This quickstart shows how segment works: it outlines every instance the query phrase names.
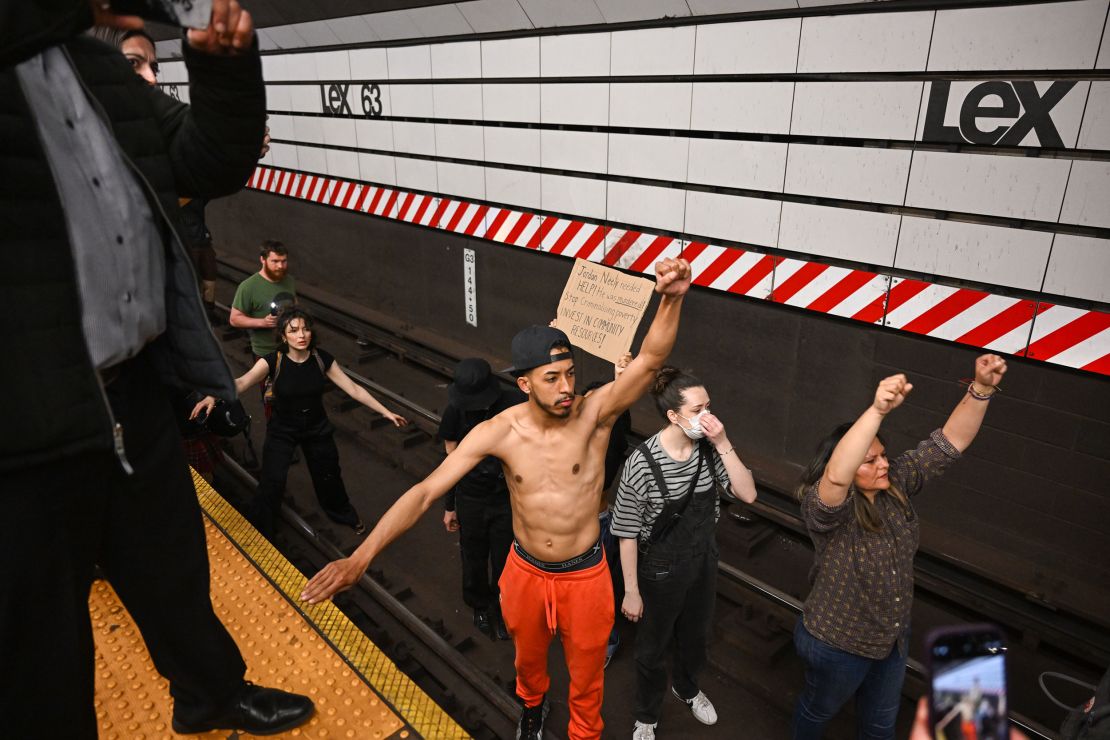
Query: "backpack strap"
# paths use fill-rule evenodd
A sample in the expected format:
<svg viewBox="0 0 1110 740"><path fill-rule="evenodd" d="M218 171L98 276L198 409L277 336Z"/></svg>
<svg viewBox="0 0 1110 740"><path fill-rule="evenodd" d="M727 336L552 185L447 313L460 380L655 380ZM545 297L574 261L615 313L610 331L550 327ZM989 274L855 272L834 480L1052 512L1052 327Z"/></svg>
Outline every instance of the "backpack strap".
<svg viewBox="0 0 1110 740"><path fill-rule="evenodd" d="M320 371L322 375L326 377L326 372L323 361L320 355L316 349L313 349L311 353L315 359Z"/></svg>
<svg viewBox="0 0 1110 740"><path fill-rule="evenodd" d="M283 352L277 351L277 355L274 372L271 378L271 384L275 383L280 373L282 365Z"/></svg>

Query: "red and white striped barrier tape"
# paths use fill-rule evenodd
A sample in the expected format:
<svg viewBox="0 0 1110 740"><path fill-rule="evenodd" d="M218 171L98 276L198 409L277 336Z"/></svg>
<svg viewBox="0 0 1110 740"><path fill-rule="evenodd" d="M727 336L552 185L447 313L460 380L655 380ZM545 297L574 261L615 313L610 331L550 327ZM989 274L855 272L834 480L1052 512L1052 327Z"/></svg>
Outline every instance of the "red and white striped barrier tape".
<svg viewBox="0 0 1110 740"><path fill-rule="evenodd" d="M691 261L695 285L1001 352L1110 376L1110 314L920 281L735 248L681 240L667 236L408 191L260 166L248 181L249 188L515 246L593 261L642 273L650 272L657 259L681 255Z"/></svg>

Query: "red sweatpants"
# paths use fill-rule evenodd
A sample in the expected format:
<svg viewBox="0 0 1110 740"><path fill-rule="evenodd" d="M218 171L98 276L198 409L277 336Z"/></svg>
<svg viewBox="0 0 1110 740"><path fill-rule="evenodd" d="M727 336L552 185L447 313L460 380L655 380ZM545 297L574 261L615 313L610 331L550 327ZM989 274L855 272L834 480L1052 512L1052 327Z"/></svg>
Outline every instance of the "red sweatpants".
<svg viewBox="0 0 1110 740"><path fill-rule="evenodd" d="M614 619L614 600L608 566L605 560L587 569L565 574L547 573L526 562L511 548L499 583L502 613L507 628L513 638L516 653L517 693L528 707L538 706L548 690L550 682L547 667L549 645L557 629L562 641L570 678L569 699L570 717L567 736L570 740L596 739L601 737L603 726L601 715L606 647Z"/></svg>

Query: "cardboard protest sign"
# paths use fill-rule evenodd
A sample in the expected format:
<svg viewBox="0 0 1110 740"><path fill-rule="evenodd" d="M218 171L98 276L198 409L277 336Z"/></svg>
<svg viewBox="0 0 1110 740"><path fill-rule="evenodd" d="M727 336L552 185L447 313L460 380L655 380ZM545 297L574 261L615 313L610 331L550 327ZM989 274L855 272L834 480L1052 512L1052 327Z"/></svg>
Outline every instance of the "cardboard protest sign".
<svg viewBox="0 0 1110 740"><path fill-rule="evenodd" d="M620 271L584 260L577 259L566 284L557 311L556 326L567 334L573 344L605 360L615 363L630 349L636 330L653 295L654 280L628 275Z"/></svg>

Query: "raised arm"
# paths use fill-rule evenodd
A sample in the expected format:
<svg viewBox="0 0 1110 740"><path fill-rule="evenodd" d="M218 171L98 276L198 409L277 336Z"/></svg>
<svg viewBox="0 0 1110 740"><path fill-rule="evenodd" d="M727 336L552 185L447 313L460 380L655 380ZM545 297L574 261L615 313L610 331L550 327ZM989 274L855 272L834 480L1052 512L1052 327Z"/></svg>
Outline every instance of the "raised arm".
<svg viewBox="0 0 1110 740"><path fill-rule="evenodd" d="M351 397L360 403L390 420L397 427L404 427L408 422L405 418L389 410L365 389L352 381L346 374L337 362L333 362L327 373L328 378L337 386Z"/></svg>
<svg viewBox="0 0 1110 740"><path fill-rule="evenodd" d="M351 587L363 574L381 550L414 525L421 515L428 510L435 501L445 495L467 472L488 455L494 454L498 443L506 434L507 422L496 417L475 427L430 475L404 493L385 514L351 556L328 564L309 581L301 595L301 599L310 603L317 603Z"/></svg>
<svg viewBox="0 0 1110 740"><path fill-rule="evenodd" d="M253 386L257 385L263 381L269 373L269 367L267 362L263 359L259 359L248 371L235 380L236 395L240 395L246 390Z"/></svg>
<svg viewBox="0 0 1110 740"><path fill-rule="evenodd" d="M648 390L672 350L678 329L680 313L684 297L690 287L691 271L689 262L683 259L665 259L656 263L656 292L662 296L652 324L641 345L640 352L619 375L614 382L598 389L587 400L599 404L599 418L602 423L611 422L626 410Z"/></svg>
<svg viewBox="0 0 1110 740"><path fill-rule="evenodd" d="M997 388L1007 369L1005 359L993 354L986 354L977 358L975 366L975 378L970 387L952 412L943 429L943 434L961 453L967 449L978 433L985 415L989 400L997 392Z"/></svg>
<svg viewBox="0 0 1110 740"><path fill-rule="evenodd" d="M829 507L838 506L844 502L859 467L865 460L885 415L901 404L912 389L904 374L898 374L881 380L872 403L841 439L832 453L819 484L818 493L822 503Z"/></svg>

